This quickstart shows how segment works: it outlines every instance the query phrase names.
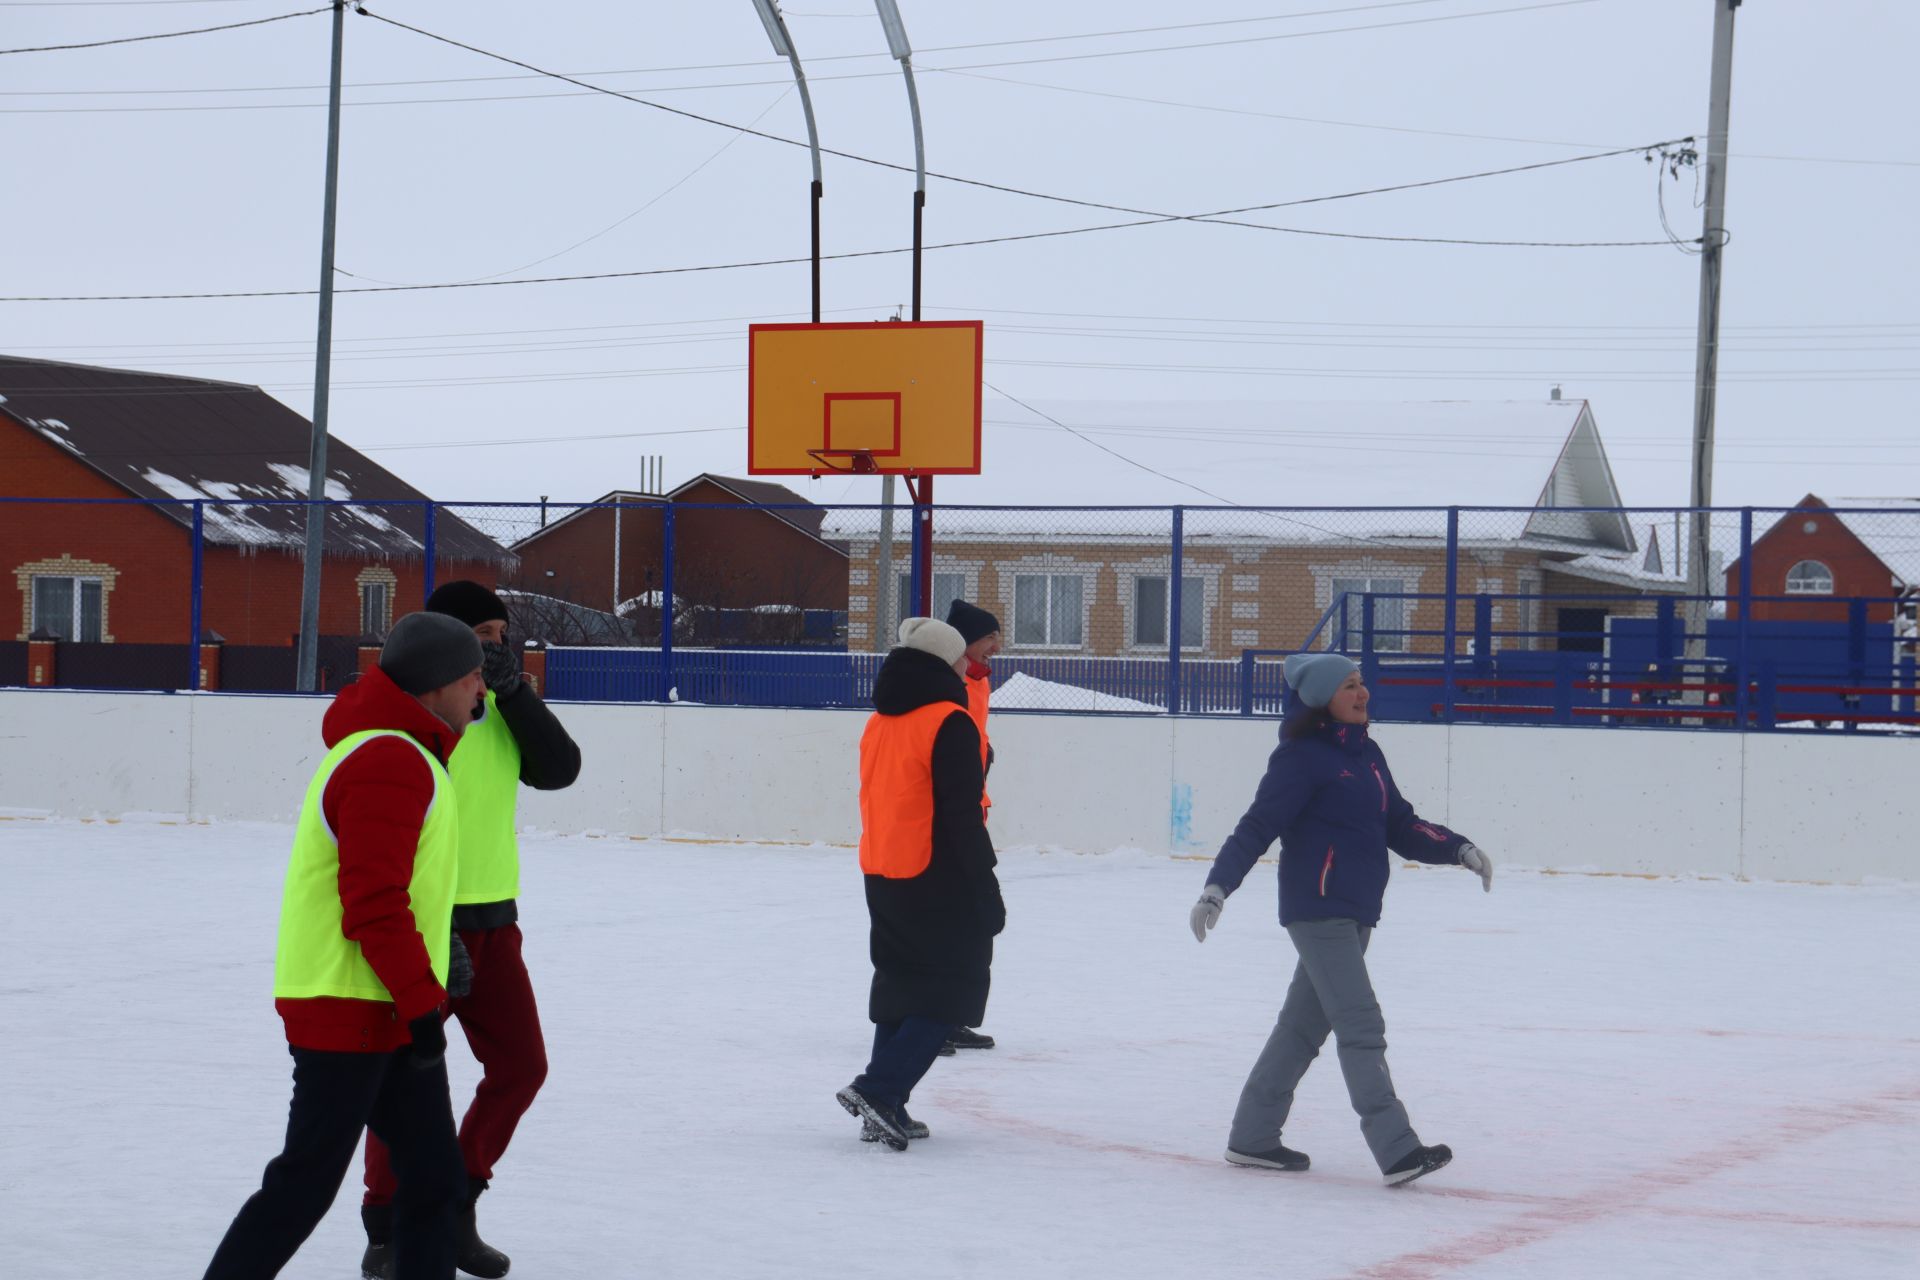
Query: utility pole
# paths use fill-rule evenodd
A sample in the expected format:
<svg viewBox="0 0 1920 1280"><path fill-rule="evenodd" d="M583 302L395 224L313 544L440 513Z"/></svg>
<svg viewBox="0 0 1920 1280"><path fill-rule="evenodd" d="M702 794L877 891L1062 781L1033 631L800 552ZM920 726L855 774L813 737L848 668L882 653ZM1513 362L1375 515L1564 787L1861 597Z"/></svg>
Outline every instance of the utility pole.
<svg viewBox="0 0 1920 1280"><path fill-rule="evenodd" d="M335 241L342 81L343 30L346 0L333 0L331 70L325 176L314 403L311 432L299 640L297 652L296 689L308 692L317 691L317 649L319 630L319 606L326 516L325 497Z"/></svg>
<svg viewBox="0 0 1920 1280"><path fill-rule="evenodd" d="M1735 13L1742 0L1714 0L1709 122L1706 151L1705 204L1700 258L1701 266L1690 502L1691 526L1687 557L1687 629L1686 656L1692 663L1704 659L1709 595L1714 594L1710 573L1712 482L1722 280L1722 254L1725 243L1724 211Z"/></svg>

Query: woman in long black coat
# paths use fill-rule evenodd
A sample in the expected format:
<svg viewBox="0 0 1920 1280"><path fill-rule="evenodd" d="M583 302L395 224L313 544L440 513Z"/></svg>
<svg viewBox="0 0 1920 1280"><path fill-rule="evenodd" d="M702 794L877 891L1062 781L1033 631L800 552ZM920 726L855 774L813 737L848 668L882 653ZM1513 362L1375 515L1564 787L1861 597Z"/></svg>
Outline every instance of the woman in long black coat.
<svg viewBox="0 0 1920 1280"><path fill-rule="evenodd" d="M984 776L978 731L969 713L963 676L965 642L956 630L932 618L914 618L901 625L901 646L888 654L875 680L874 706L861 749L862 859L874 970L868 1014L875 1027L873 1054L866 1070L836 1096L844 1108L863 1119L863 1136L901 1150L928 1131L904 1111L912 1089L929 1069L954 1028L984 1022L994 938L1005 925L1005 909L994 870L996 860L983 817Z"/></svg>

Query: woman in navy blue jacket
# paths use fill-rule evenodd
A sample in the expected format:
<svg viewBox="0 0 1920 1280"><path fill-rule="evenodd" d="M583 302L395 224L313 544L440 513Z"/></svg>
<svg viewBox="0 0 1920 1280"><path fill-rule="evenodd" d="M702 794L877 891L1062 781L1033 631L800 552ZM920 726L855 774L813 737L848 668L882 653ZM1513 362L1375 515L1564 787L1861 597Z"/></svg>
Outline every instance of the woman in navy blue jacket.
<svg viewBox="0 0 1920 1280"><path fill-rule="evenodd" d="M1380 913L1389 870L1388 850L1421 862L1468 867L1491 889L1492 863L1466 838L1419 817L1397 790L1381 749L1368 735L1368 693L1352 660L1338 654L1316 653L1289 656L1284 673L1295 700L1253 802L1219 852L1189 922L1199 942L1217 922L1226 899L1276 839L1280 840L1280 918L1300 957L1275 1028L1243 1088L1225 1157L1234 1164L1298 1171L1308 1168L1309 1158L1279 1142L1296 1087L1329 1033L1334 1035L1345 1081L1365 1138L1389 1186L1410 1181L1449 1163L1449 1147L1421 1144L1392 1085L1385 1058L1384 1023L1363 956Z"/></svg>

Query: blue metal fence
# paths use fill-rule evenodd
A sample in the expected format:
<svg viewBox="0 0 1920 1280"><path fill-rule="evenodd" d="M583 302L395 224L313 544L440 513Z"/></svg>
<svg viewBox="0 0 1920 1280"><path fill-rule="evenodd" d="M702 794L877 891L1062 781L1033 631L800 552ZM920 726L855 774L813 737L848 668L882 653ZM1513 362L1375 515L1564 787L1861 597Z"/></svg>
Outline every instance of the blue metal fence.
<svg viewBox="0 0 1920 1280"><path fill-rule="evenodd" d="M915 611L944 606L920 593L965 591L969 560L1044 561L1036 599L1049 620L1033 635L1026 602L1006 619L1009 651L992 664L999 710L1261 716L1284 710L1280 660L1289 651L1333 648L1361 662L1379 719L1750 730L1820 727L1851 731L1920 729L1913 614L1920 570L1920 505L1872 510L1739 509L1709 513L1717 531L1708 596L1685 595L1679 567L1660 568L1660 529L1691 513L1666 509L947 508L930 552L921 537L900 538ZM847 549L871 534L872 507L636 500L600 503L327 503L372 548L366 562L393 614L404 612L480 555L517 565L565 521L612 514L611 584L499 573L521 631L544 646L546 691L552 698L788 707L860 707L869 703L889 590ZM35 540L36 523L52 508L81 508L105 528L119 508L150 506L183 526L178 622L134 639L124 608L114 615L119 638L84 636L79 568L59 607L75 611L64 633L49 634L33 587L14 644L59 645L59 685L126 688L199 687L208 677L208 646L228 645L227 687L283 689L289 678L276 656L291 634L226 638L214 633L232 602L211 599L215 546L255 557L296 554L278 532L304 501L207 497L173 500L0 498L0 561L27 579L70 549L75 540ZM714 515L768 517L842 556L838 589L715 586L768 556L709 527ZM1888 562L1878 590L1842 589L1812 559L1757 581L1755 551L1763 539L1837 519ZM1624 527L1645 561L1583 593L1541 587L1541 572L1582 561L1579 522ZM369 636L322 635L328 688L353 679ZM1294 553L1296 578L1241 576L1266 547ZM1531 590L1499 566L1522 551L1537 563ZM1308 561L1323 561L1316 599L1303 599ZM1079 585L1053 561L1094 564ZM642 524L652 540L621 557ZM1005 580L999 589L1010 610L1017 594ZM1282 635L1272 618L1301 617ZM545 606L540 627L522 624Z"/></svg>

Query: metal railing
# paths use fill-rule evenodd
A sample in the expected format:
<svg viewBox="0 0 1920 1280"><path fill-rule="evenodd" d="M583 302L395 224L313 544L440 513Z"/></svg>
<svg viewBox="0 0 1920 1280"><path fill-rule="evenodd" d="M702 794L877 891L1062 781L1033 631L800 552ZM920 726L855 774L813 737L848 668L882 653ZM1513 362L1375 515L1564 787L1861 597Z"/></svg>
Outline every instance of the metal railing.
<svg viewBox="0 0 1920 1280"><path fill-rule="evenodd" d="M1900 731L1920 725L1913 672L1915 581L1920 579L1920 504L1869 509L1787 508L1710 511L1716 594L1689 596L1677 549L1692 512L1672 509L1510 508L940 507L928 567L911 519L896 520L893 556L883 555L879 507L634 497L594 503L327 502L320 647L323 690L355 680L390 623L452 578L474 578L500 591L534 673L555 698L861 707L898 619L967 597L1001 616L1006 652L995 662L996 708L1020 711L1271 715L1284 707L1276 655L1330 647L1359 660L1382 719L1739 729L1811 727ZM291 691L304 500L210 496L161 500L0 498L0 566L12 571L19 593L0 593L0 685Z"/></svg>

